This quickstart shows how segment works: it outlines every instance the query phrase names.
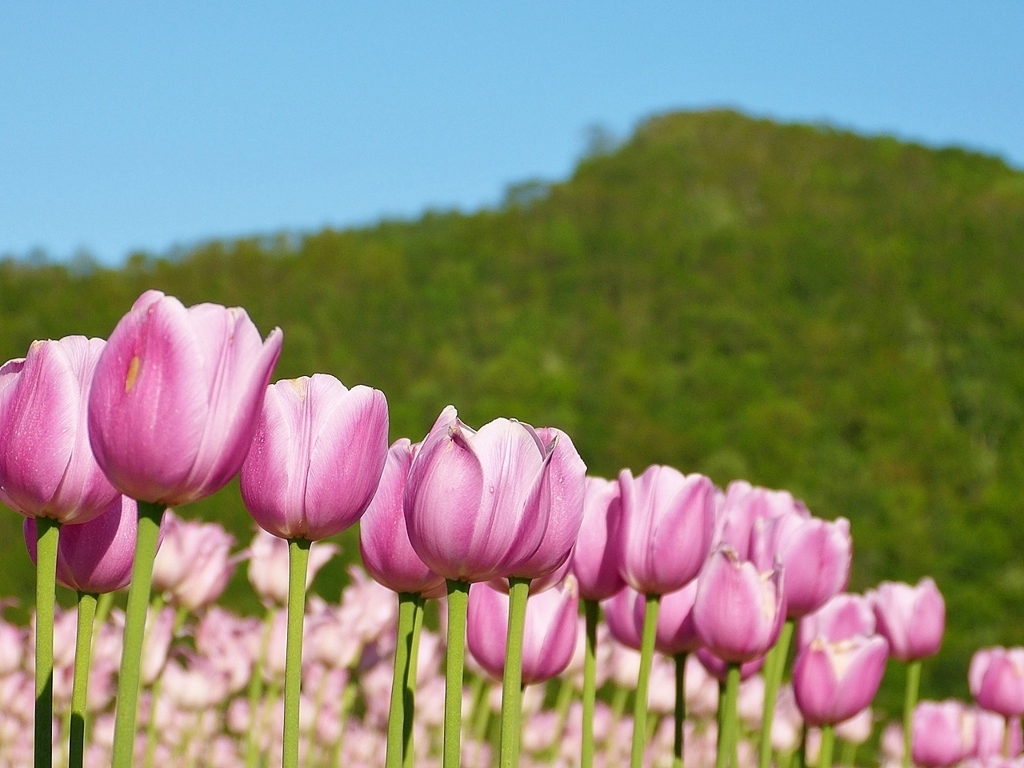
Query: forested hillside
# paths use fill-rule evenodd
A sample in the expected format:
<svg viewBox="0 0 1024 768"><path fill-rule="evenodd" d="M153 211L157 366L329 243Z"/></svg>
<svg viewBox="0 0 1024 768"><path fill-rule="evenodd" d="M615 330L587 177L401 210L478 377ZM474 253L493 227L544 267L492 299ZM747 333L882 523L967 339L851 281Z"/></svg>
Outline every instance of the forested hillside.
<svg viewBox="0 0 1024 768"><path fill-rule="evenodd" d="M80 333L105 337L141 291L154 286L190 303L208 300L246 307L264 334L278 324L286 337L277 377L322 371L382 389L389 399L393 437L421 438L445 403L454 403L470 425L503 415L567 430L595 475L662 462L708 474L720 485L738 478L795 492L821 517L848 516L856 543L852 589L932 574L947 597L949 631L941 658L925 666L924 694L963 693L969 652L981 644L1024 642L1024 174L994 158L955 149L940 150L810 126L781 125L725 111L666 115L646 121L622 147L583 158L570 179L552 185L526 184L511 189L502 207L470 214L441 212L361 229L204 244L180 255L136 254L118 271L79 262L66 266L0 262L0 358L22 357L32 339ZM20 537L20 517L0 516L2 592L28 599L33 576ZM182 513L222 521L246 544L251 527L234 486ZM322 573L317 587L334 596L342 573L340 564ZM254 607L241 574L231 590L238 606ZM342 538L349 558L358 555L352 536Z"/></svg>

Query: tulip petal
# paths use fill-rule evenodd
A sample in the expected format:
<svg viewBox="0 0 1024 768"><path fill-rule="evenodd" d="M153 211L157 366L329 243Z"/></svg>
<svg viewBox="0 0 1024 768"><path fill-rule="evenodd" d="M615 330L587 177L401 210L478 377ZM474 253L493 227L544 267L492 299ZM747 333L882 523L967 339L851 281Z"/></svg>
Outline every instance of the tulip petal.
<svg viewBox="0 0 1024 768"><path fill-rule="evenodd" d="M339 397L333 389L322 392L326 402L312 409L318 415L315 440L310 453L305 503L306 516L304 537L322 539L348 528L360 518L371 500L380 481L387 454L388 422L387 402L383 393L365 386L357 386ZM330 377L313 376L310 396L320 398L322 389L328 386L322 380Z"/></svg>

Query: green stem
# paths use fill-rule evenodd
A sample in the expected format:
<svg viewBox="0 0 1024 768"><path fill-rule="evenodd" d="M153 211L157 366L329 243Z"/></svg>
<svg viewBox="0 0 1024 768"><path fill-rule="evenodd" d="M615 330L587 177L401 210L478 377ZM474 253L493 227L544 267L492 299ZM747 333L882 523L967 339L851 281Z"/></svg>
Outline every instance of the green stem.
<svg viewBox="0 0 1024 768"><path fill-rule="evenodd" d="M820 747L817 768L832 768L835 735L834 725L828 724L821 727L821 745Z"/></svg>
<svg viewBox="0 0 1024 768"><path fill-rule="evenodd" d="M645 596L645 611L641 647L641 659L634 705L634 725L631 755L631 768L641 768L644 753L648 704L648 689L656 637L660 599L661 595L649 594Z"/></svg>
<svg viewBox="0 0 1024 768"><path fill-rule="evenodd" d="M688 653L683 652L674 655L675 671L674 733L673 748L673 768L682 768L684 752L684 726L686 714L685 687L685 667Z"/></svg>
<svg viewBox="0 0 1024 768"><path fill-rule="evenodd" d="M300 711L302 638L308 561L311 541L303 539L290 539L288 543L289 551L289 580L285 679L284 724L282 747L282 768L298 768L299 758L299 719Z"/></svg>
<svg viewBox="0 0 1024 768"><path fill-rule="evenodd" d="M442 768L459 768L461 760L462 695L466 622L468 607L469 583L449 579L447 583L448 599L448 633L446 655L445 717L444 722Z"/></svg>
<svg viewBox="0 0 1024 768"><path fill-rule="evenodd" d="M583 710L582 719L581 768L592 768L594 757L594 737L593 724L596 696L596 661L597 629L600 612L600 603L595 600L584 600L585 623L586 633L582 703Z"/></svg>
<svg viewBox="0 0 1024 768"><path fill-rule="evenodd" d="M85 732L85 719L86 713L93 630L98 596L94 593L78 591L78 619L74 668L74 677L71 709L69 745L69 768L82 768L84 760Z"/></svg>
<svg viewBox="0 0 1024 768"><path fill-rule="evenodd" d="M776 768L791 768L793 761L794 754L793 750L788 750L784 751L776 752Z"/></svg>
<svg viewBox="0 0 1024 768"><path fill-rule="evenodd" d="M403 764L405 700L412 630L414 621L415 603L415 595L410 593L399 593L398 598L399 607L398 612L397 635L386 742L386 768L400 768Z"/></svg>
<svg viewBox="0 0 1024 768"><path fill-rule="evenodd" d="M245 768L256 768L259 758L258 720L257 713L263 693L263 670L266 660L275 617L275 610L271 607L267 607L264 619L264 624L258 656L250 677L247 693L250 717L249 729L246 737L245 758Z"/></svg>
<svg viewBox="0 0 1024 768"><path fill-rule="evenodd" d="M60 522L46 518L36 518L37 541L35 676L35 691L34 764L36 768L50 768L52 761L52 733L53 703L52 696L53 674L53 640L56 582L55 576Z"/></svg>
<svg viewBox="0 0 1024 768"><path fill-rule="evenodd" d="M911 762L911 748L913 712L917 702L920 682L922 664L921 660L910 661L907 667L906 686L905 690L903 720L904 750L902 764L902 768L910 768Z"/></svg>
<svg viewBox="0 0 1024 768"><path fill-rule="evenodd" d="M425 599L420 595L415 595L412 634L410 642L409 661L404 686L403 705L404 709L403 724L403 767L408 768L413 768L415 761L413 728L414 724L415 698L417 684L419 649L425 609L424 610Z"/></svg>
<svg viewBox="0 0 1024 768"><path fill-rule="evenodd" d="M1004 733L1002 749L1003 757L1008 760L1010 756L1011 736L1011 728L1014 718L1006 717L1004 723Z"/></svg>
<svg viewBox="0 0 1024 768"><path fill-rule="evenodd" d="M855 764L857 748L857 744L850 741L844 741L843 743L841 755L841 763L848 768L853 768Z"/></svg>
<svg viewBox="0 0 1024 768"><path fill-rule="evenodd" d="M718 743L716 768L727 768L733 760L733 756L737 746L737 702L740 679L740 669L739 664L729 663L724 693L720 698L719 706Z"/></svg>
<svg viewBox="0 0 1024 768"><path fill-rule="evenodd" d="M530 578L510 577L509 582L509 614L502 693L501 724L499 748L499 768L516 768L518 764L521 723L522 683L522 661L523 639L529 590Z"/></svg>
<svg viewBox="0 0 1024 768"><path fill-rule="evenodd" d="M108 592L99 595L98 600L94 625L95 629L94 636L94 641L97 632L103 627L108 617L114 601L114 593Z"/></svg>
<svg viewBox="0 0 1024 768"><path fill-rule="evenodd" d="M793 619L788 619L783 626L776 644L768 653L764 671L765 690L764 694L762 724L760 738L758 768L769 768L772 756L771 734L778 691L783 676L790 643L794 631L795 623Z"/></svg>
<svg viewBox="0 0 1024 768"><path fill-rule="evenodd" d="M112 768L130 768L133 762L137 712L140 684L140 671L147 613L150 595L153 564L157 547L161 520L165 509L164 505L138 501L138 523L136 548L127 603L121 665L118 683L114 738L112 754Z"/></svg>

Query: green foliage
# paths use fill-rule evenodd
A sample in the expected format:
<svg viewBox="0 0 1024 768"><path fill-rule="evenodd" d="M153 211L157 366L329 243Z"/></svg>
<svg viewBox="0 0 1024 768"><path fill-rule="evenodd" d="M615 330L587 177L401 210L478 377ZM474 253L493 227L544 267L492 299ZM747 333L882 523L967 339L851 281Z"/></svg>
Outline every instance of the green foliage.
<svg viewBox="0 0 1024 768"><path fill-rule="evenodd" d="M33 339L77 333L106 336L139 293L154 286L189 303L208 301L245 306L264 333L279 324L286 334L279 378L324 371L382 389L389 398L393 437L421 438L445 403L453 402L470 425L505 414L570 432L593 473L607 475L657 462L708 473L721 485L737 478L794 491L820 516L850 518L856 546L852 589L862 590L881 580L934 576L948 601L948 634L941 658L925 664L922 695L965 694L968 655L982 643L1024 643L1024 567L1018 557L1024 538L1024 364L1024 175L994 158L954 149L933 150L887 138L869 139L823 127L780 125L724 111L656 116L619 147L587 154L569 180L547 186L534 182L512 189L503 207L467 215L434 211L413 222L387 221L371 228L275 238L209 242L171 259L136 253L122 269L0 262L0 356L21 357ZM16 529L21 520L11 514L0 519L1 546L16 551L0 560L5 592L28 598L33 577ZM233 487L183 513L221 521L245 543L252 529ZM338 564L318 578L319 589L335 597L344 575ZM228 594L237 606L255 607L240 575ZM898 708L901 672L882 701L892 713ZM357 558L356 535L342 537L347 557Z"/></svg>

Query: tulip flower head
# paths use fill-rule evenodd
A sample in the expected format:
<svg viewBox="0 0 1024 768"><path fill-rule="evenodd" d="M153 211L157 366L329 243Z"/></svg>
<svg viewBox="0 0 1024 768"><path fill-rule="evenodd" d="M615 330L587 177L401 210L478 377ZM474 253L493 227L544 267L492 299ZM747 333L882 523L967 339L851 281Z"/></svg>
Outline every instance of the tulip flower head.
<svg viewBox="0 0 1024 768"><path fill-rule="evenodd" d="M889 642L891 655L900 661L907 662L925 658L936 654L940 648L945 625L945 602L932 578L924 578L916 586L893 582L883 582L874 590L867 593L875 612L878 630Z"/></svg>
<svg viewBox="0 0 1024 768"><path fill-rule="evenodd" d="M760 519L755 522L751 538L751 558L761 570L769 570L777 558L781 561L786 573L785 581L787 617L797 619L819 608L829 599L843 590L848 582L852 558L852 543L848 521L844 517L831 522L791 512L766 519Z"/></svg>
<svg viewBox="0 0 1024 768"><path fill-rule="evenodd" d="M386 399L381 391L360 385L349 390L335 377L318 373L311 377L280 381L268 387L251 449L241 469L240 490L247 509L261 527L280 538L318 540L334 535L354 524L367 508L380 480L387 454L388 417Z"/></svg>
<svg viewBox="0 0 1024 768"><path fill-rule="evenodd" d="M882 636L875 635L869 637L863 636L832 642L819 637L814 639L798 654L793 671L793 687L797 703L806 722L811 725L834 725L849 719L868 706L876 694L882 678L888 653L888 643Z"/></svg>
<svg viewBox="0 0 1024 768"><path fill-rule="evenodd" d="M619 572L618 561L618 549L615 544L621 512L620 487L618 482L596 477L586 477L583 518L573 553L571 569L578 580L581 598L588 600L604 600L617 593L625 584Z"/></svg>
<svg viewBox="0 0 1024 768"><path fill-rule="evenodd" d="M244 309L203 303L187 309L176 299L152 290L145 292L118 323L97 362L88 401L89 439L97 462L117 489L135 499L167 505L183 504L210 495L225 485L239 470L249 450L269 377L280 353L283 334L275 328L264 343Z"/></svg>
<svg viewBox="0 0 1024 768"><path fill-rule="evenodd" d="M388 452L385 466L376 492L360 522L360 551L365 569L377 582L398 593L414 593L436 598L445 592L444 579L424 564L412 547L406 526L403 499L410 468L419 446L411 444L408 439L402 438L393 443Z"/></svg>
<svg viewBox="0 0 1024 768"><path fill-rule="evenodd" d="M620 473L621 509L619 566L621 575L628 584L642 594L662 594L678 590L698 575L710 551L715 521L715 505L714 486L708 478L698 474L684 475L672 467L653 465L636 479L627 468Z"/></svg>
<svg viewBox="0 0 1024 768"><path fill-rule="evenodd" d="M558 568L567 559L581 524L585 467L568 436L557 430L535 430L524 423L498 418L475 432L460 421L454 408L448 405L437 420L412 463L404 496L407 529L412 547L426 565L446 579L473 582L511 576L538 578Z"/></svg>
<svg viewBox="0 0 1024 768"><path fill-rule="evenodd" d="M1000 714L1005 718L1018 718L1024 715L1024 648L1007 648L995 647L976 651L971 661L968 677L971 693L978 705L986 709Z"/></svg>
<svg viewBox="0 0 1024 768"><path fill-rule="evenodd" d="M724 495L719 501L716 512L716 527L714 541L720 544L727 544L733 548L741 559L749 559L752 534L755 524L759 521L767 521L778 517L792 514L806 519L810 514L803 502L794 498L788 491L774 490L753 486L747 481L739 480L729 484Z"/></svg>
<svg viewBox="0 0 1024 768"><path fill-rule="evenodd" d="M34 341L25 358L9 361L0 367L0 478L0 501L25 516L50 518L65 523L80 523L99 516L114 502L118 494L93 457L87 424L87 407L94 370L106 344L103 340L71 335L58 341Z"/></svg>
<svg viewBox="0 0 1024 768"><path fill-rule="evenodd" d="M973 753L975 745L976 732L973 715L961 701L949 700L943 702L921 701L913 712L911 744L913 762L923 768L950 768Z"/></svg>
<svg viewBox="0 0 1024 768"><path fill-rule="evenodd" d="M288 542L259 528L248 550L249 554L248 579L265 607L283 607L287 605L289 567ZM316 575L340 550L337 545L319 542L316 546L311 547L306 575L306 588L308 589Z"/></svg>
<svg viewBox="0 0 1024 768"><path fill-rule="evenodd" d="M773 571L761 572L750 561L742 561L729 545L721 545L709 558L699 577L693 609L693 619L697 633L709 651L727 662L745 662L763 655L775 644L785 618L784 578L781 565L777 563Z"/></svg>
<svg viewBox="0 0 1024 768"><path fill-rule="evenodd" d="M802 648L817 636L830 641L838 641L860 635L871 635L876 633L876 619L871 603L866 597L856 594L842 593L833 597L817 610L803 617L800 621L797 633L797 647Z"/></svg>
<svg viewBox="0 0 1024 768"><path fill-rule="evenodd" d="M639 650L641 646L642 627L645 604L644 597L631 587L625 586L616 594L602 603L606 624L612 637L618 642L630 649ZM639 612L639 621L636 617Z"/></svg>
<svg viewBox="0 0 1024 768"><path fill-rule="evenodd" d="M576 643L578 604L578 591L574 577L569 576L562 585L531 597L527 603L526 618L523 640L522 671L522 684L527 685L544 682L562 673L570 663ZM500 680L504 671L508 627L509 597L486 584L474 583L470 590L467 630L467 644L471 653L488 673Z"/></svg>
<svg viewBox="0 0 1024 768"><path fill-rule="evenodd" d="M70 589L83 592L102 593L117 591L128 585L134 560L137 524L137 506L134 500L119 494L104 513L86 522L64 527L59 539L56 572L57 582ZM22 528L32 562L36 561L37 534L35 520L27 517Z"/></svg>

